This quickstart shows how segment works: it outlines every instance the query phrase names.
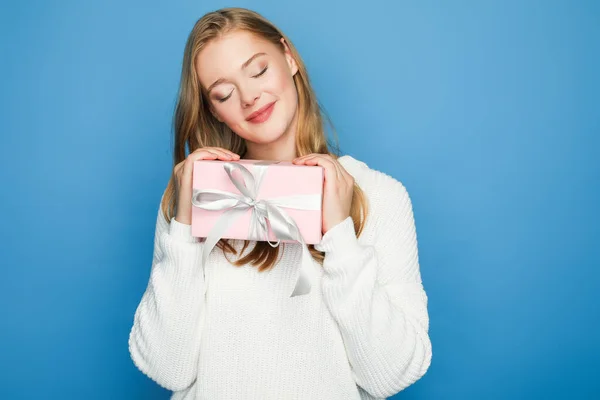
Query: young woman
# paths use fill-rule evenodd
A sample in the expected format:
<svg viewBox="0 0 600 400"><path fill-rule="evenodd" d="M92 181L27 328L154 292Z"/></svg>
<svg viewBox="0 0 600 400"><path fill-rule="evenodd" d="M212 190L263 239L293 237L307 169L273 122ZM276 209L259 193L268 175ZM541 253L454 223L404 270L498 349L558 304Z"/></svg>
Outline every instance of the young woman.
<svg viewBox="0 0 600 400"><path fill-rule="evenodd" d="M129 339L129 350L136 367L158 384L174 392L171 399L296 399L317 400L383 399L396 394L425 375L432 358L426 295L421 280L412 207L408 192L400 182L347 155L339 158L329 151L322 116L303 61L288 37L262 16L246 9L228 8L206 14L195 24L185 47L180 90L174 121L175 139L173 175L162 198L156 224L153 261L148 286L137 309ZM192 164L197 160L237 161L241 158L263 160L286 160L301 165L320 165L324 170L321 243L310 246L316 282L308 294L290 297L290 285L303 251L299 242L274 247L262 241L221 240L201 268L203 240L191 235Z"/></svg>

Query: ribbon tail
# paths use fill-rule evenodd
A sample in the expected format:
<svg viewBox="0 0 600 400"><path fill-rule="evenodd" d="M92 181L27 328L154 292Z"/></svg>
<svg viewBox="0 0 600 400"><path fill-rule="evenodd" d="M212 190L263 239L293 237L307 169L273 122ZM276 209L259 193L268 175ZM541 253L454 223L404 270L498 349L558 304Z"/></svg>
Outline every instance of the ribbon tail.
<svg viewBox="0 0 600 400"><path fill-rule="evenodd" d="M311 267L310 263L312 259L312 257L307 247L304 243L300 243L302 244L302 257L301 266L296 284L294 289L290 297L308 294L311 290L311 285L309 277L309 272Z"/></svg>
<svg viewBox="0 0 600 400"><path fill-rule="evenodd" d="M281 240L293 240L300 243L302 250L301 260L298 277L295 287L291 295L293 297L300 295L308 294L311 289L311 284L309 278L312 266L312 257L304 240L294 220L282 210L277 207L265 202L269 221L276 237Z"/></svg>
<svg viewBox="0 0 600 400"><path fill-rule="evenodd" d="M228 210L218 219L205 240L203 248L202 261L202 268L204 269L210 253L215 246L232 224L246 212L247 212L248 208L233 208Z"/></svg>

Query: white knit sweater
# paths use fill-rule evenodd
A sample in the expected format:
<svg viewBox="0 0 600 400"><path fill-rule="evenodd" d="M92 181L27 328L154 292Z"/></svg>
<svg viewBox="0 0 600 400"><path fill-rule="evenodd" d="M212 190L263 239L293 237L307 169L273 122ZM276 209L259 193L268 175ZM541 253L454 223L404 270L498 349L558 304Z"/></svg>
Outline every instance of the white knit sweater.
<svg viewBox="0 0 600 400"><path fill-rule="evenodd" d="M190 235L191 227L173 220L167 222L159 209L155 235L153 260L148 285L136 311L129 339L129 352L137 368L160 385L174 392L171 399L242 400L321 400L384 399L397 393L421 378L429 367L432 358L426 295L421 280L412 205L405 187L397 180L347 155L338 159L365 193L369 203L369 212L364 230L358 240L350 217L328 231L316 248L325 252L324 264L313 263L311 293L289 298L294 283L295 271L301 255L299 244L285 243L279 262L270 270L260 273L252 266L235 267L225 259L220 249L216 248L211 252L203 275L200 265L202 254L201 240ZM243 242L235 240L231 243L240 251Z"/></svg>

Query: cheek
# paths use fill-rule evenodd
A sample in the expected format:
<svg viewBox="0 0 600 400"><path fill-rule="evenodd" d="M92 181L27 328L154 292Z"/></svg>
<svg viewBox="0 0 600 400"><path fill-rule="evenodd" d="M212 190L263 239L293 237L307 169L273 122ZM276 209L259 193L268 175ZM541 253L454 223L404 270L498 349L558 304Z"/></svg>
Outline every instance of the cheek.
<svg viewBox="0 0 600 400"><path fill-rule="evenodd" d="M280 65L278 64L271 69L271 73L267 79L262 86L262 92L270 93L278 97L281 97L288 93L295 88L293 79L289 72L286 65Z"/></svg>
<svg viewBox="0 0 600 400"><path fill-rule="evenodd" d="M244 117L243 111L240 106L233 101L229 101L224 104L218 109L218 114L223 123L227 125L231 130L240 136L245 139L249 138L247 134L247 122Z"/></svg>
<svg viewBox="0 0 600 400"><path fill-rule="evenodd" d="M277 78L277 85L281 92L284 93L288 93L295 92L295 85L292 77L287 74L285 74L281 73Z"/></svg>
<svg viewBox="0 0 600 400"><path fill-rule="evenodd" d="M221 104L215 106L215 110L222 121L228 124L235 123L241 118L238 106L237 108L232 100L228 101L228 102Z"/></svg>
<svg viewBox="0 0 600 400"><path fill-rule="evenodd" d="M297 92L293 78L293 77L288 74L282 72L275 76L274 79L272 89L273 94L274 94L281 99L285 100L285 105L288 110L292 111L296 108L297 104Z"/></svg>

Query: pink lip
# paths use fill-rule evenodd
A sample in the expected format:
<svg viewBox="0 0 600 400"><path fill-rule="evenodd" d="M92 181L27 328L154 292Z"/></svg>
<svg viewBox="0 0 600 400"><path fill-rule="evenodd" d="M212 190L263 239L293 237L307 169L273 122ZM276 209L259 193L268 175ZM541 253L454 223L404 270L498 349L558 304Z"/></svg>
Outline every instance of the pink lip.
<svg viewBox="0 0 600 400"><path fill-rule="evenodd" d="M246 120L253 123L261 123L267 120L270 116L273 110L275 102L273 102L263 107L250 115Z"/></svg>

